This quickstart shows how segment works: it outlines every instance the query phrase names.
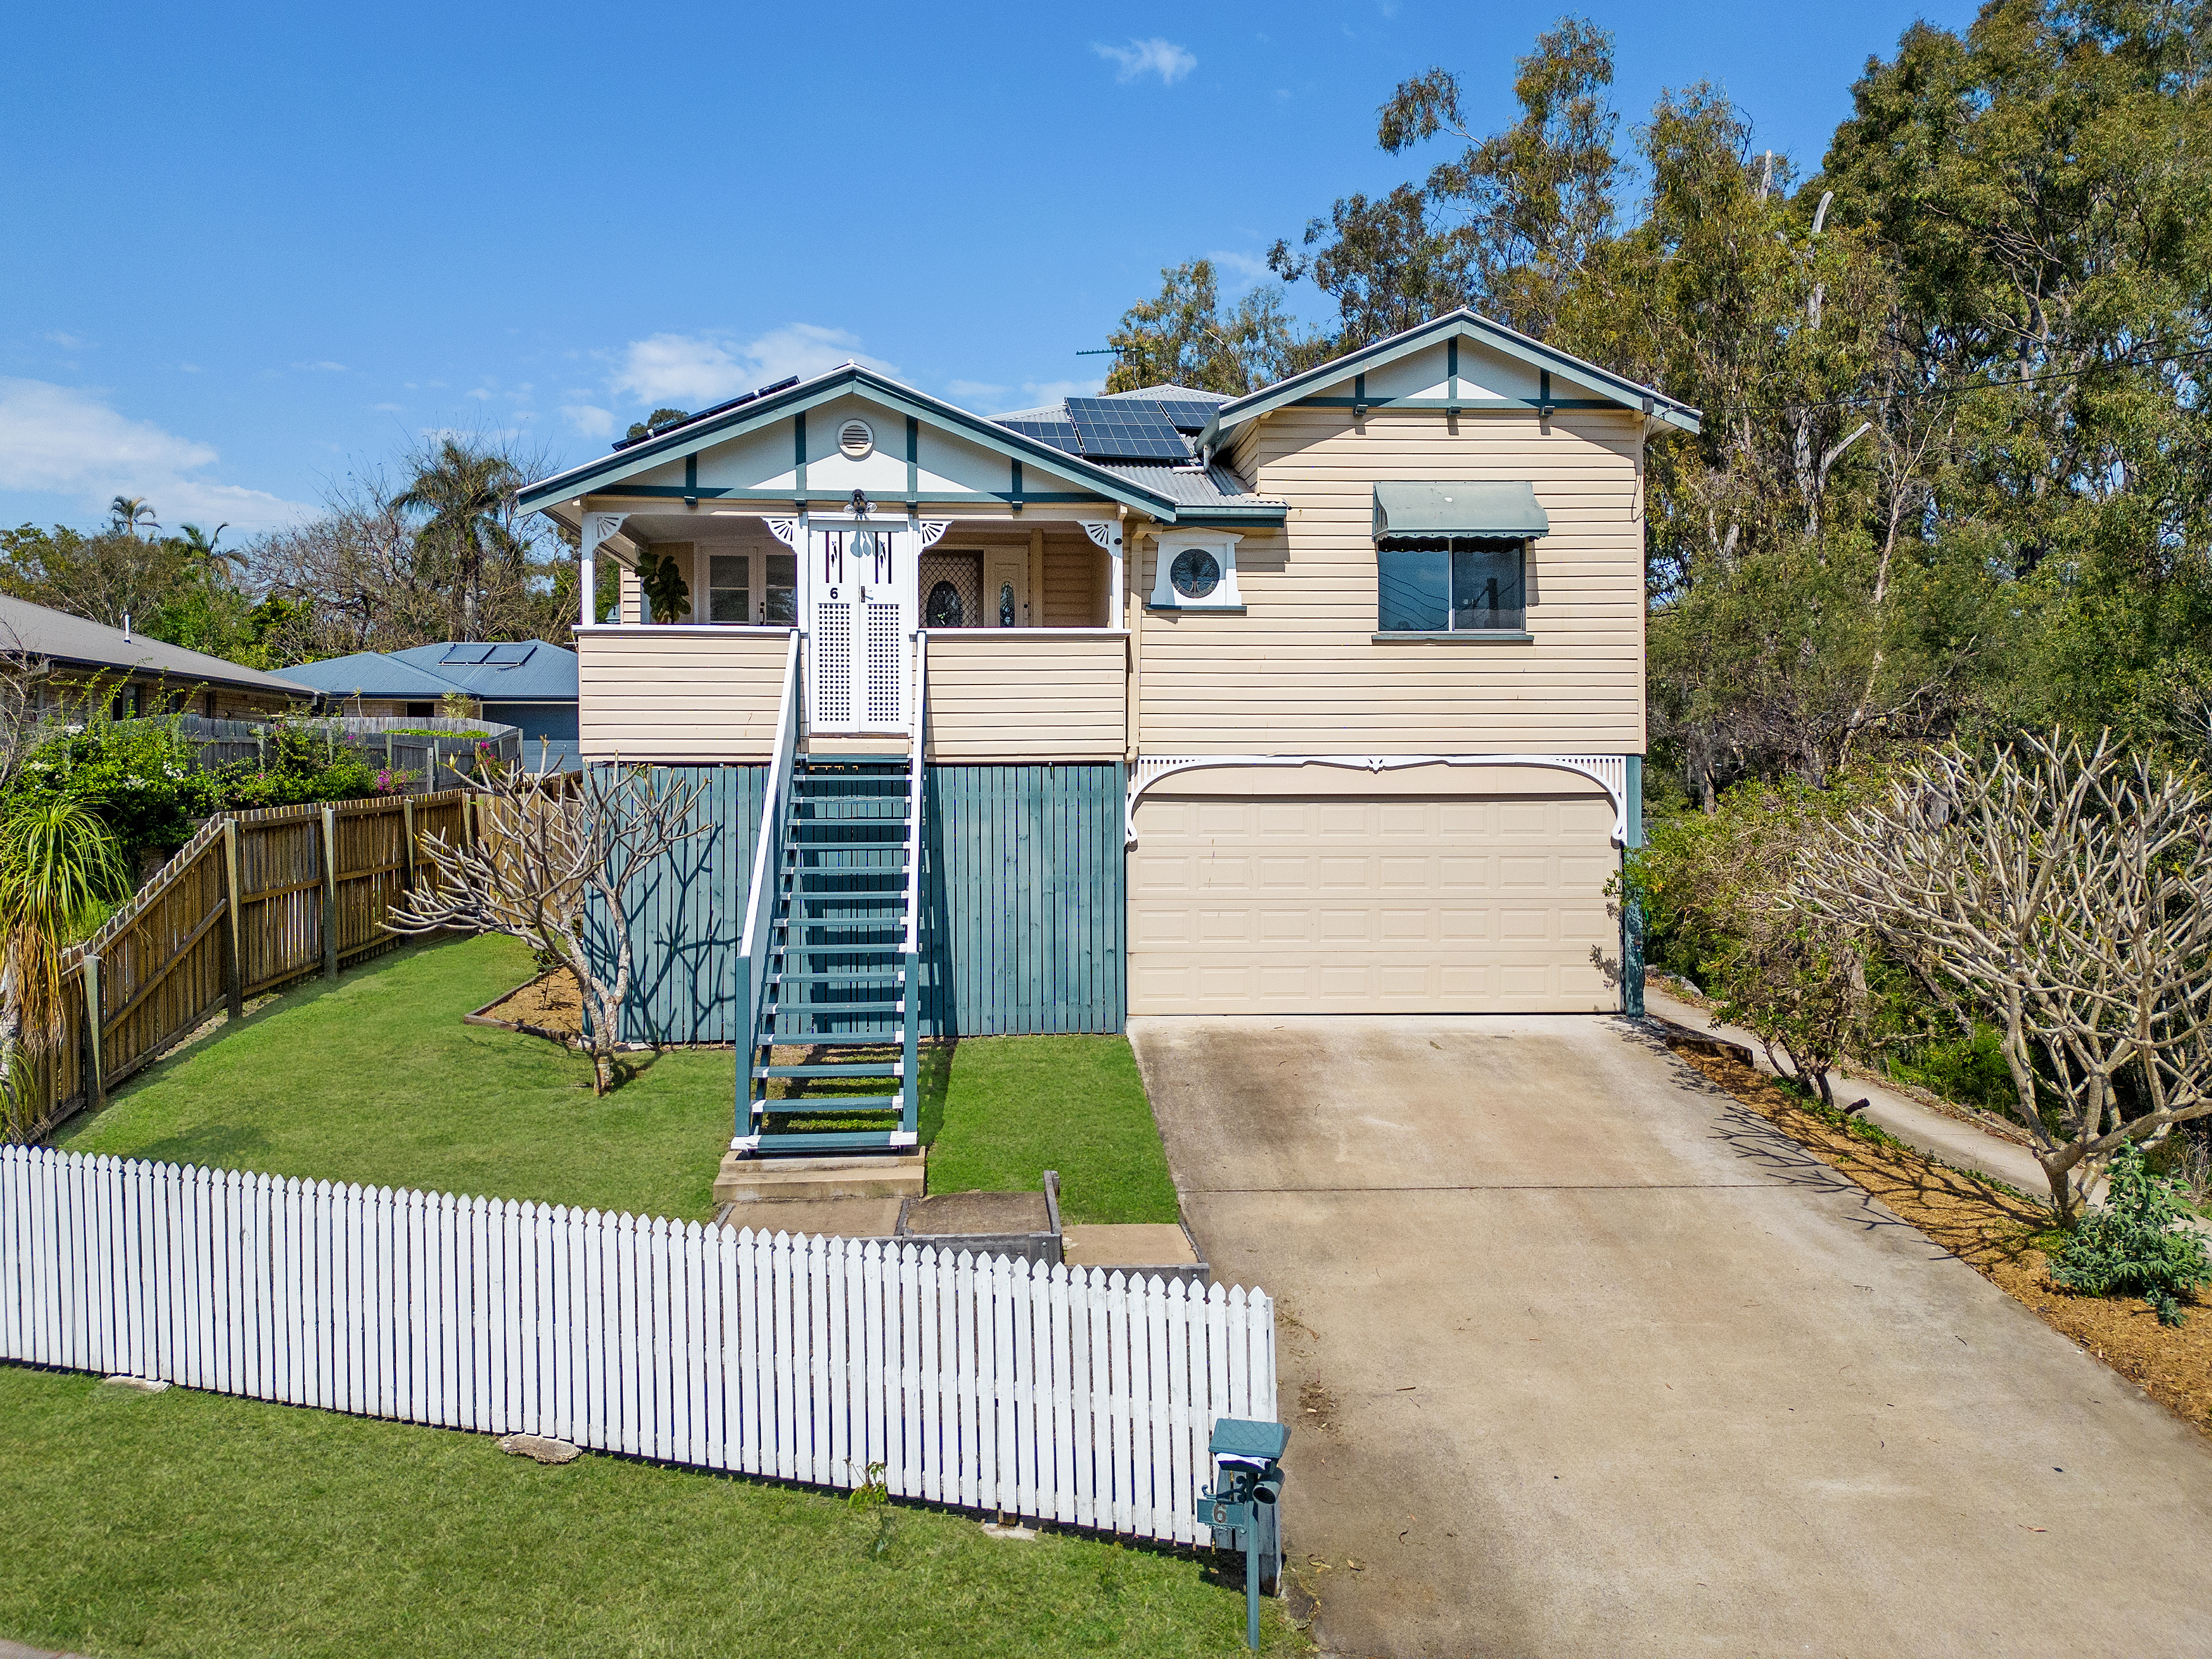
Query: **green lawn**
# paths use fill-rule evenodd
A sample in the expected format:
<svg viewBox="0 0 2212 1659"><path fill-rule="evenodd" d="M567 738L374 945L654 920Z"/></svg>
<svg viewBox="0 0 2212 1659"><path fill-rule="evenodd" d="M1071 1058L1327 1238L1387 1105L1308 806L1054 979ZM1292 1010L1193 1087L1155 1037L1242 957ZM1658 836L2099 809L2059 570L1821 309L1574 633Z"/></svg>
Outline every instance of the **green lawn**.
<svg viewBox="0 0 2212 1659"><path fill-rule="evenodd" d="M714 1176L732 1129L734 1062L729 1050L673 1051L629 1060L636 1075L604 1100L591 1094L589 1062L542 1040L460 1023L460 1016L527 979L531 959L515 940L488 937L410 946L348 973L334 984L313 981L133 1081L100 1113L65 1125L58 1143L73 1150L683 1217L706 1217ZM1061 1171L1065 1213L1071 1221L1170 1221L1177 1212L1164 1154L1126 1040L1110 1036L975 1038L931 1050L923 1073L922 1133L932 1144L931 1189L1037 1188L1046 1167Z"/></svg>
<svg viewBox="0 0 2212 1659"><path fill-rule="evenodd" d="M153 1397L105 1389L92 1379L0 1364L0 1526L15 1542L0 1579L0 1638L96 1656L452 1656L470 1659L551 1656L1030 1656L1040 1654L1224 1655L1241 1650L1242 1558L1225 1559L1226 1578L1193 1557L1049 1534L1032 1543L991 1540L973 1520L902 1505L857 1509L841 1498L594 1455L550 1469L497 1452L491 1437L395 1425L174 1389ZM1270 1602L1268 1651L1310 1651Z"/></svg>

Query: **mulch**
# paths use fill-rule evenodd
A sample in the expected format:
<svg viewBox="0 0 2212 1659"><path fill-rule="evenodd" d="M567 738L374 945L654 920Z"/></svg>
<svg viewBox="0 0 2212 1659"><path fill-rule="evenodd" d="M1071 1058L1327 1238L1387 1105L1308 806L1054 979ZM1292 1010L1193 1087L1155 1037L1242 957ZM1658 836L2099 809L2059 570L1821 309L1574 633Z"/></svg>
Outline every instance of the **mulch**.
<svg viewBox="0 0 2212 1659"><path fill-rule="evenodd" d="M580 1041L583 1030L582 1005L573 978L564 970L557 969L529 981L502 998L465 1017L470 1023L496 1025L566 1043Z"/></svg>
<svg viewBox="0 0 2212 1659"><path fill-rule="evenodd" d="M1678 1058L1881 1200L1893 1213L1987 1278L2060 1332L2204 1433L2212 1436L2212 1310L2198 1297L2182 1328L2163 1328L2142 1298L2080 1297L2055 1286L2047 1277L2045 1254L2037 1242L2050 1237L2051 1212L2042 1205L1984 1182L1893 1142L1839 1127L1753 1069L1731 1058L1678 1050Z"/></svg>

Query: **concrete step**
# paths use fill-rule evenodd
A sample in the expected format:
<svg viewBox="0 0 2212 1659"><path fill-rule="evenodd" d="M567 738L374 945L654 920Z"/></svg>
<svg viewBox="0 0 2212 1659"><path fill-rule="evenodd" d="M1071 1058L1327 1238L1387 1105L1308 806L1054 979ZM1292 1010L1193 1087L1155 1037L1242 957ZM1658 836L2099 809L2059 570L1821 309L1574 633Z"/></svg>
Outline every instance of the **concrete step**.
<svg viewBox="0 0 2212 1659"><path fill-rule="evenodd" d="M743 1157L733 1152L725 1155L713 1192L715 1202L743 1205L763 1200L859 1198L897 1198L920 1195L924 1190L927 1150L915 1148L863 1156L823 1156Z"/></svg>

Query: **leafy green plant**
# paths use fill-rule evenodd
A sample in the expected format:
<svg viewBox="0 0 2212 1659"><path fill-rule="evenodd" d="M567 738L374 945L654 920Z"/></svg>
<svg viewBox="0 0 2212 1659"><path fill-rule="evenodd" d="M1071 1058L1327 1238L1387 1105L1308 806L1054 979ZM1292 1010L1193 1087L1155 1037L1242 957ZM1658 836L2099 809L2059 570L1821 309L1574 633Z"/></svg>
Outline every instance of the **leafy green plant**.
<svg viewBox="0 0 2212 1659"><path fill-rule="evenodd" d="M61 951L111 900L129 890L126 868L117 840L88 805L79 799L50 796L15 801L0 819L0 1125L8 1139L21 1139L32 1129L34 1108L26 1060L49 1056L63 1042Z"/></svg>
<svg viewBox="0 0 2212 1659"><path fill-rule="evenodd" d="M2190 1210L2179 1183L2151 1173L2140 1147L2129 1146L2115 1155L2109 1166L2107 1201L2089 1210L2051 1260L2048 1276L2061 1288L2090 1296L2141 1295L2164 1326L2179 1326L2185 1319L2179 1298L2212 1281L2212 1256L2203 1236L2189 1224Z"/></svg>
<svg viewBox="0 0 2212 1659"><path fill-rule="evenodd" d="M650 606L654 622L664 624L673 624L684 612L690 602L690 587L683 574L680 562L672 555L653 555L649 548L641 555L637 566L641 587Z"/></svg>

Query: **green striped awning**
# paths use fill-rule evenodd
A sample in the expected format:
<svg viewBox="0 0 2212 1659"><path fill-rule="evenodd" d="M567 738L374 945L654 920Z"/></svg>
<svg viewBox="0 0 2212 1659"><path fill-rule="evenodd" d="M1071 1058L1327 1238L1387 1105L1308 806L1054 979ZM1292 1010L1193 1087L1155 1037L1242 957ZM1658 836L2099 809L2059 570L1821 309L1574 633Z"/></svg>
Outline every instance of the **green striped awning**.
<svg viewBox="0 0 2212 1659"><path fill-rule="evenodd" d="M1465 536L1515 538L1540 537L1548 533L1548 519L1528 481L1471 483L1428 482L1377 483L1375 486L1375 536Z"/></svg>

